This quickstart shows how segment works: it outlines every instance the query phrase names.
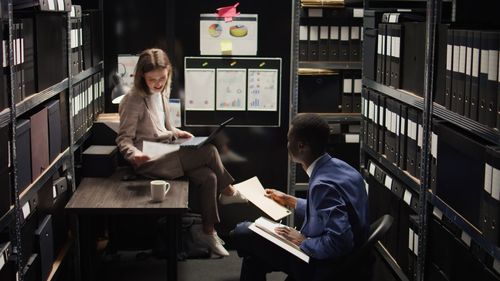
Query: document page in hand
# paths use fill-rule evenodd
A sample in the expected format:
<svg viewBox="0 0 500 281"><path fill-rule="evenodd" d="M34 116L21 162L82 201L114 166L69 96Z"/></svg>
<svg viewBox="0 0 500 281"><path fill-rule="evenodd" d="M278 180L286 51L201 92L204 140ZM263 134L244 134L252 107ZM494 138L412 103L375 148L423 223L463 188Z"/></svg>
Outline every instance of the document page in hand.
<svg viewBox="0 0 500 281"><path fill-rule="evenodd" d="M301 259L309 264L310 257L297 246L290 241L278 234L274 230L275 228L285 226L281 224L262 217L260 217L253 223L248 228L261 236L266 239L287 251Z"/></svg>
<svg viewBox="0 0 500 281"><path fill-rule="evenodd" d="M270 198L266 197L264 188L256 176L233 186L240 192L251 202L263 211L273 219L278 220L291 214L291 211L276 202Z"/></svg>

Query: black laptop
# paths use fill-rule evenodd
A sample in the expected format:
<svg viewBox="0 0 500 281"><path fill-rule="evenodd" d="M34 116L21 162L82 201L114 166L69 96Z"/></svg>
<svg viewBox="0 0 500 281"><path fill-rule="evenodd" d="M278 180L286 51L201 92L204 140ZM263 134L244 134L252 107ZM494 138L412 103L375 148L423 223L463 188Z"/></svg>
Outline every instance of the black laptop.
<svg viewBox="0 0 500 281"><path fill-rule="evenodd" d="M177 144L180 144L181 149L182 148L198 148L214 140L215 136L230 122L235 118L233 117L232 117L222 123L207 137L194 137L187 139L184 138L178 139L173 143Z"/></svg>

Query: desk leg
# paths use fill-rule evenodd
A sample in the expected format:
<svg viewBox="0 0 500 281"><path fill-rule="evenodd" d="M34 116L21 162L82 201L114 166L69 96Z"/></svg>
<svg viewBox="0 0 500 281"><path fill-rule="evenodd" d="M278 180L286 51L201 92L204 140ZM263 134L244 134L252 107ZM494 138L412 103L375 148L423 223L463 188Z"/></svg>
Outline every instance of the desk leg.
<svg viewBox="0 0 500 281"><path fill-rule="evenodd" d="M177 281L177 265L178 243L178 234L181 226L180 221L181 223L180 215L170 215L167 219L167 241L166 239L167 247L167 281Z"/></svg>

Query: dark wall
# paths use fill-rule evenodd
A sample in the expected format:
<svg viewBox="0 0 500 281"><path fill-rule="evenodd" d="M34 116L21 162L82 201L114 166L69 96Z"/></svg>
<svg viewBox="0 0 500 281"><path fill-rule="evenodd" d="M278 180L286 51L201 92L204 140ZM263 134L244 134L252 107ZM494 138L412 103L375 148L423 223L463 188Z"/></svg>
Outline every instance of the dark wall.
<svg viewBox="0 0 500 281"><path fill-rule="evenodd" d="M183 66L184 56L199 56L199 14L204 13L212 13L219 7L235 4L235 1L202 1L196 0L172 1L104 0L103 4L104 26L105 73L107 78L115 71L117 53L137 53L144 49L155 46L167 50L174 65L174 77L175 83L171 97L181 97L183 85ZM272 128L262 127L229 127L224 131L229 141L228 146L234 152L247 159L247 162L229 163L226 166L237 182L256 175L260 178L264 186L286 190L287 178L287 164L286 135L288 127L290 82L291 2L286 1L241 0L238 10L244 13L255 13L259 15L258 57L282 57L281 106L281 126ZM184 129L200 134L206 133L206 129L189 127ZM106 99L106 111L111 112L118 110ZM106 82L106 93L110 92L109 78Z"/></svg>

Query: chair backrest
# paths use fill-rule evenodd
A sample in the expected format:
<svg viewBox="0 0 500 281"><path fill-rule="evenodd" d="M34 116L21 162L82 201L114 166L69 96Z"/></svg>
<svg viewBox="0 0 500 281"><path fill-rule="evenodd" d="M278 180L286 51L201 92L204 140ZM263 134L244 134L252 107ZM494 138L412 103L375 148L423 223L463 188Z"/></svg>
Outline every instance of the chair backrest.
<svg viewBox="0 0 500 281"><path fill-rule="evenodd" d="M356 261L357 261L367 255L368 252L373 248L374 244L378 241L385 235L392 225L394 219L391 215L385 214L370 225L370 231L369 236L365 243L356 251L352 254L347 257L345 264L347 266Z"/></svg>

